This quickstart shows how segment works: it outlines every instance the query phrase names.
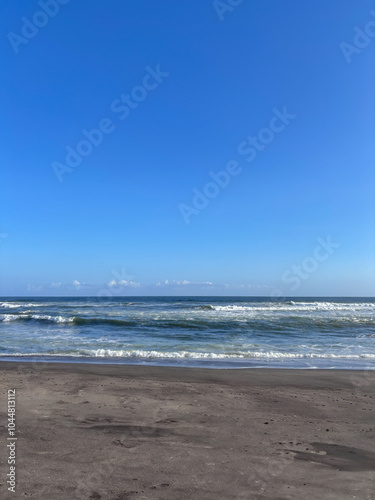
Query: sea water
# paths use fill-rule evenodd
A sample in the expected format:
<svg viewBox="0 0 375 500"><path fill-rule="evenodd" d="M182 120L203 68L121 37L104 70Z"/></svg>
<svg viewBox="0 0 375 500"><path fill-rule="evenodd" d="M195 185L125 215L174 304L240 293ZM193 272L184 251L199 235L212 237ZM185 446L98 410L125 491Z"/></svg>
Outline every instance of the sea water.
<svg viewBox="0 0 375 500"><path fill-rule="evenodd" d="M207 297L62 297L18 298L2 297L0 301L0 359L5 360L30 360L122 363L226 368L265 367L286 368L322 368L375 369L375 298L333 298Z"/></svg>

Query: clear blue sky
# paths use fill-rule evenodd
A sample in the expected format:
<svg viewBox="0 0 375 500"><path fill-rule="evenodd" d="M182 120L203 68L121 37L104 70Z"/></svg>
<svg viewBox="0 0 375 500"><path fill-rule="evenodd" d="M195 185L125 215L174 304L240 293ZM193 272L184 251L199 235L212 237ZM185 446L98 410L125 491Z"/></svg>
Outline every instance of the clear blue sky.
<svg viewBox="0 0 375 500"><path fill-rule="evenodd" d="M1 45L1 184L0 209L1 295L191 294L268 295L275 292L287 295L375 295L374 174L375 145L374 88L375 27L369 25L371 37L355 39L357 26L362 29L375 17L375 2L346 0L312 1L246 0L226 9L210 0L67 1L45 15L37 0L3 0L0 7ZM66 163L66 145L76 150L86 131L100 127L106 130L99 145L80 144L85 156L75 168ZM230 181L225 187L216 187L210 173L224 170L230 163L235 169L221 178ZM194 189L217 195L211 198L194 202ZM342 41L356 48L350 55L343 53ZM327 250L318 247L329 237L335 245ZM294 118L276 118L284 110ZM52 165L59 163L60 180ZM248 145L253 136L257 146Z"/></svg>

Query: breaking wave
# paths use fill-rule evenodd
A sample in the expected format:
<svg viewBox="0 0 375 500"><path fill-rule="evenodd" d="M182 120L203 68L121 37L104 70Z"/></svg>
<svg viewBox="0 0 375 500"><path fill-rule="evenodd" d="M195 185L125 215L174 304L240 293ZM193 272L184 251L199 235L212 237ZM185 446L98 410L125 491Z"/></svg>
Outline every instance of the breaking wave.
<svg viewBox="0 0 375 500"><path fill-rule="evenodd" d="M156 359L223 359L262 359L266 360L271 359L286 359L290 360L295 359L339 359L346 360L375 359L375 354L370 353L354 354L349 354L297 353L289 353L273 351L265 352L256 351L240 352L235 354L206 352L176 351L164 352L153 350L114 350L100 348L102 349L82 349L78 351L55 352L55 351L40 353L0 353L0 356L25 357L44 357L48 356L61 357L65 357L70 356L74 357L123 358Z"/></svg>
<svg viewBox="0 0 375 500"><path fill-rule="evenodd" d="M26 321L35 321L45 323L73 323L73 318L68 318L61 316L55 316L32 314L0 314L0 322Z"/></svg>

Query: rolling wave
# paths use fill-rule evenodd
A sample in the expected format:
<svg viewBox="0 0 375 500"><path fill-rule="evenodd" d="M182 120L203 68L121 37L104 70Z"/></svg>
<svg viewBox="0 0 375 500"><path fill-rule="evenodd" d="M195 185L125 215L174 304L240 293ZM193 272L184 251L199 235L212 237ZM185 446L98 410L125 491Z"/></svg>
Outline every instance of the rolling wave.
<svg viewBox="0 0 375 500"><path fill-rule="evenodd" d="M120 320L109 318L95 318L73 317L54 316L34 314L2 314L0 317L0 322L27 321L46 323L80 325L101 325L124 326L134 326L138 324L138 322L132 321Z"/></svg>
<svg viewBox="0 0 375 500"><path fill-rule="evenodd" d="M137 349L131 350L114 350L101 348L99 349L82 349L78 351L73 351L57 352L53 351L40 353L35 352L25 353L20 353L16 352L11 354L0 352L0 356L5 357L46 357L50 356L59 357L65 357L70 356L74 357L123 358L156 359L221 359L240 359L281 360L286 359L290 360L297 359L328 359L357 360L364 359L375 360L375 354L371 353L351 354L311 353L286 352L270 351L265 352L261 351L250 351L234 353L199 352L189 351L162 351Z"/></svg>
<svg viewBox="0 0 375 500"><path fill-rule="evenodd" d="M61 316L40 315L36 314L0 314L0 322L26 321L36 321L44 323L73 323L73 318L68 318Z"/></svg>
<svg viewBox="0 0 375 500"><path fill-rule="evenodd" d="M73 317L73 321L72 321L74 325L98 325L123 326L135 326L140 323L136 321L126 320L121 320L110 318L89 318L77 317Z"/></svg>
<svg viewBox="0 0 375 500"><path fill-rule="evenodd" d="M287 333L286 328L302 328L306 326L321 328L339 329L343 327L355 327L362 324L371 327L375 326L375 317L362 316L314 317L306 317L293 314L283 317L271 317L265 318L261 316L232 316L228 317L209 315L205 316L185 315L176 315L171 312L163 315L156 314L147 316L133 314L131 318L119 319L112 317L69 316L40 314L26 312L15 314L0 314L0 322L6 323L19 321L25 322L29 321L56 324L68 324L78 326L90 325L95 326L105 325L117 327L157 327L161 329L175 328L182 329L230 328L234 327L241 329L247 328L273 331L279 327Z"/></svg>
<svg viewBox="0 0 375 500"><path fill-rule="evenodd" d="M258 304L240 305L220 305L208 306L207 309L218 311L235 312L272 311L276 312L289 311L302 312L309 311L313 312L320 311L346 311L350 312L359 311L371 311L375 314L375 303L347 303L347 304L323 302L296 302L290 301L288 302L282 302Z"/></svg>

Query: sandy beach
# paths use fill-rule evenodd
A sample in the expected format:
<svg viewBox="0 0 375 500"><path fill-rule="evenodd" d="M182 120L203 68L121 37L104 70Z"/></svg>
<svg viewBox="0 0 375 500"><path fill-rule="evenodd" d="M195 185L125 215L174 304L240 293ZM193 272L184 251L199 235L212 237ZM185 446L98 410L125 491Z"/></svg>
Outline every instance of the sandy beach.
<svg viewBox="0 0 375 500"><path fill-rule="evenodd" d="M263 369L221 370L113 365L1 362L0 366L1 378L1 459L0 498L51 500L85 499L104 500L144 499L278 499L369 500L375 498L375 422L374 418L375 372L327 370L274 370ZM16 389L16 493L7 492L8 455L7 402L8 389Z"/></svg>

